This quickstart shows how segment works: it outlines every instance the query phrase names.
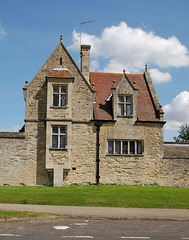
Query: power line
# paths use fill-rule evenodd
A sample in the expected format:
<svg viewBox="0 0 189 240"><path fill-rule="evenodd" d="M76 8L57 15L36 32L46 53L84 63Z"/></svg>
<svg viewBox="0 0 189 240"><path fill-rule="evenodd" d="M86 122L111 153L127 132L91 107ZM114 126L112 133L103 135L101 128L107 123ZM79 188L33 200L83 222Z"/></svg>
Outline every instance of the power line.
<svg viewBox="0 0 189 240"><path fill-rule="evenodd" d="M33 51L43 56L48 57L48 56L36 50L21 43L9 37L7 37L7 36L0 33L0 35L8 39L13 42L14 42L19 45Z"/></svg>

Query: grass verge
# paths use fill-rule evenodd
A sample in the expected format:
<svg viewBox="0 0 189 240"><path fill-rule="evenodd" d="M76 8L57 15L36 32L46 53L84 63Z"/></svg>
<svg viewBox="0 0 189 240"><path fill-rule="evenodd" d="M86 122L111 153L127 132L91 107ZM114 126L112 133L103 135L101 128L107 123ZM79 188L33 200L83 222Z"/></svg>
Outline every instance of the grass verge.
<svg viewBox="0 0 189 240"><path fill-rule="evenodd" d="M86 206L109 207L137 208L168 208L189 209L189 189L172 188L162 187L152 186L154 187L140 186L107 186L103 185L98 187L96 186L80 186L58 187L14 187L6 186L0 187L0 203L27 204L52 205L75 206Z"/></svg>
<svg viewBox="0 0 189 240"><path fill-rule="evenodd" d="M1 220L16 219L33 218L42 217L46 217L51 216L53 215L42 213L34 213L28 212L12 211L4 211L0 210L0 218Z"/></svg>

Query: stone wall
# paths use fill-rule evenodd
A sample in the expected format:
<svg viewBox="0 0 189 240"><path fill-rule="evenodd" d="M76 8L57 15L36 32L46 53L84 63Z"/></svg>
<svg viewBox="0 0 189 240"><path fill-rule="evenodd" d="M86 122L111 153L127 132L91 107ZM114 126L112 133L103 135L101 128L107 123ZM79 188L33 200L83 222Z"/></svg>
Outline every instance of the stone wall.
<svg viewBox="0 0 189 240"><path fill-rule="evenodd" d="M174 187L189 188L189 142L188 144L184 143L177 143L173 142L175 143L165 143L164 146L164 158L161 160L160 165L160 172L158 180L159 184L159 185L164 186Z"/></svg>
<svg viewBox="0 0 189 240"><path fill-rule="evenodd" d="M91 123L74 123L72 126L72 131L71 152L71 168L66 177L64 180L64 185L77 184L82 185L91 184L95 184L96 182L96 127Z"/></svg>
<svg viewBox="0 0 189 240"><path fill-rule="evenodd" d="M14 133L1 132L0 135L0 170L1 168L0 175L0 185L13 185L17 186L22 185L35 185L36 183L36 161L31 161L28 157L26 153L27 153L27 148L26 139L24 133Z"/></svg>
<svg viewBox="0 0 189 240"><path fill-rule="evenodd" d="M146 134L145 145L152 143L153 147L151 150L154 157L150 156L149 153L141 156L115 156L107 154L107 140L114 128L110 125L101 127L100 136L101 141L100 152L100 184L143 185L157 185L171 187L189 188L189 144L164 144L164 159L154 155L159 142L151 138L153 130L147 126L145 131L141 129ZM52 176L45 168L45 150L35 151L33 147L43 149L44 145L39 147L39 144L45 145L45 136L40 135L39 141L34 142L36 131L45 132L45 123L30 123L30 126L25 127L32 129L30 136L26 136L26 133L10 133L0 132L0 185L8 185L17 186L26 185L30 186L41 185L52 185ZM72 153L71 170L64 170L64 185L76 184L81 185L96 183L96 127L91 123L86 124L82 123L75 123L72 127L72 143L71 148ZM38 161L35 160L36 154Z"/></svg>
<svg viewBox="0 0 189 240"><path fill-rule="evenodd" d="M164 147L164 158L167 159L189 159L189 143L183 143L169 142L165 142Z"/></svg>
<svg viewBox="0 0 189 240"><path fill-rule="evenodd" d="M119 119L115 125L109 126L105 126L101 127L101 151L100 160L101 158L100 166L100 182L104 184L112 184L135 185L150 185L155 183L158 172L158 168L159 162L162 156L161 147L161 129L157 126L150 124L144 125L137 125L129 124L130 119ZM107 139L124 140L140 140L144 141L144 154L140 155L114 155L108 154L108 146Z"/></svg>
<svg viewBox="0 0 189 240"><path fill-rule="evenodd" d="M41 185L52 186L52 177L46 169L45 166L45 141L46 137L45 132L45 122L26 122L25 129L28 131L23 133L9 132L0 132L0 185L7 185L18 186L23 185L30 186Z"/></svg>

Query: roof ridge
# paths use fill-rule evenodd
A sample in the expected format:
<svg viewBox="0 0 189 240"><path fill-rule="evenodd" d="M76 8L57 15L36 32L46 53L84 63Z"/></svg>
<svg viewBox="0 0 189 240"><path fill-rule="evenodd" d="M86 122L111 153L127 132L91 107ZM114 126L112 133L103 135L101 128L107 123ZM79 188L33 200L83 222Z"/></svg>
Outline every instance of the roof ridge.
<svg viewBox="0 0 189 240"><path fill-rule="evenodd" d="M115 74L123 75L123 73L119 73L107 72L89 72L91 73L104 74L112 74L117 75ZM136 74L134 73L126 73L126 75L143 75L143 73Z"/></svg>
<svg viewBox="0 0 189 240"><path fill-rule="evenodd" d="M95 73L108 74L124 74L122 73L118 73L106 72L96 72L92 71L89 73Z"/></svg>

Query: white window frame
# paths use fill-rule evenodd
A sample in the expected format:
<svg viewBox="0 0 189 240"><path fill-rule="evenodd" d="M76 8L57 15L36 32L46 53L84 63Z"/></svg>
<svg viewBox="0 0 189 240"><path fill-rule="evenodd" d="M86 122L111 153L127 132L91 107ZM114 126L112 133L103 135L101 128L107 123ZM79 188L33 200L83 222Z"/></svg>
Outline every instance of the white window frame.
<svg viewBox="0 0 189 240"><path fill-rule="evenodd" d="M143 155L144 153L144 141L142 140L108 140L108 155ZM124 143L127 143L127 148L124 149ZM126 150L127 152L124 151ZM134 145L134 149L133 147Z"/></svg>

